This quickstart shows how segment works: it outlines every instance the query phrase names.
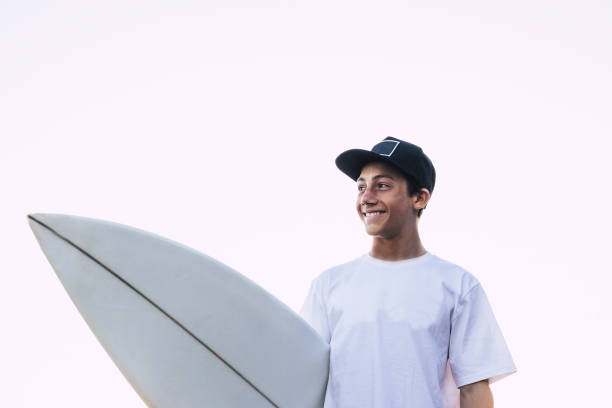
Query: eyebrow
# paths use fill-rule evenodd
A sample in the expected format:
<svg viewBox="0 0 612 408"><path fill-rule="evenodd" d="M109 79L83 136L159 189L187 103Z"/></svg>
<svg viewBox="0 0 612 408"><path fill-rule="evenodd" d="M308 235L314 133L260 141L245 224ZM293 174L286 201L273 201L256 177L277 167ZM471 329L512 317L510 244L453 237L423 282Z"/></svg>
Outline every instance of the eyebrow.
<svg viewBox="0 0 612 408"><path fill-rule="evenodd" d="M394 179L391 175L385 174L381 174L373 177L373 180L376 180L382 178L389 178L393 180ZM364 181L366 180L362 177L361 177L356 181Z"/></svg>

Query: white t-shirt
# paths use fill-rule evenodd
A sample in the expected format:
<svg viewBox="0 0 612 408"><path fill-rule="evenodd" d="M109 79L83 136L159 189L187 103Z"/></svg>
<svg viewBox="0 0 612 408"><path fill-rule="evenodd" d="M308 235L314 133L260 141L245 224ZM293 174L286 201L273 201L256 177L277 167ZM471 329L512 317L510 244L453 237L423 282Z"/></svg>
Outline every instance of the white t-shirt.
<svg viewBox="0 0 612 408"><path fill-rule="evenodd" d="M459 407L459 391L457 387L486 379L491 382L517 371L482 287L473 275L463 269L432 254L427 253L419 257L395 262L384 261L365 255L345 264L326 270L313 281L301 314L330 345L330 370L324 408L426 408Z"/></svg>

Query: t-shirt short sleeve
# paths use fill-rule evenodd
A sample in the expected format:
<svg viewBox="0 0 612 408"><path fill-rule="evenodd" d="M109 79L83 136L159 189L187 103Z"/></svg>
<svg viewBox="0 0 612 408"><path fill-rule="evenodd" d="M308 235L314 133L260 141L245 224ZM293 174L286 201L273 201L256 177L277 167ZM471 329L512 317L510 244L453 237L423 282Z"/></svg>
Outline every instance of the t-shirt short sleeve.
<svg viewBox="0 0 612 408"><path fill-rule="evenodd" d="M322 300L321 289L321 284L319 279L315 279L311 284L309 292L299 314L319 333L319 334L328 344L331 337L328 322L326 310Z"/></svg>
<svg viewBox="0 0 612 408"><path fill-rule="evenodd" d="M451 333L449 349L449 360L454 380L458 387L487 379L492 382L517 371L508 348L493 313L485 293L480 284L476 285L460 298L452 318Z"/></svg>

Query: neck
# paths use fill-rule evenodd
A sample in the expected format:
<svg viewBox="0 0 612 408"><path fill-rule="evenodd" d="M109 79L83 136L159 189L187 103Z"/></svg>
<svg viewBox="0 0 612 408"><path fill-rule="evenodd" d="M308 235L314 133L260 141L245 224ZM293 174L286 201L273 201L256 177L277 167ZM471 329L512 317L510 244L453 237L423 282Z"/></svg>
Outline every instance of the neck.
<svg viewBox="0 0 612 408"><path fill-rule="evenodd" d="M421 256L427 252L422 244L416 227L409 233L402 234L397 236L388 238L379 236L374 236L370 253L371 256L378 259L389 261L395 261L413 258Z"/></svg>

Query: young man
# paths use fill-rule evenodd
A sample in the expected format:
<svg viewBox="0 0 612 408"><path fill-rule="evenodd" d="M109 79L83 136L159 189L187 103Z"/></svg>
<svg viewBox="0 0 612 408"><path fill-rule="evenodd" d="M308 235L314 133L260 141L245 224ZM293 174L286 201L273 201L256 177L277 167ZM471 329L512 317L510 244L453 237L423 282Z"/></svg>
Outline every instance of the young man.
<svg viewBox="0 0 612 408"><path fill-rule="evenodd" d="M367 233L373 237L371 251L348 263L326 270L314 280L301 313L330 345L330 370L324 408L424 408L433 407L490 408L494 406L489 383L516 371L514 364L481 285L469 272L428 252L419 239L418 221L430 198L435 185L435 168L420 147L388 136L369 151L354 149L343 153L335 160L338 168L357 182L356 212L364 224Z"/></svg>

